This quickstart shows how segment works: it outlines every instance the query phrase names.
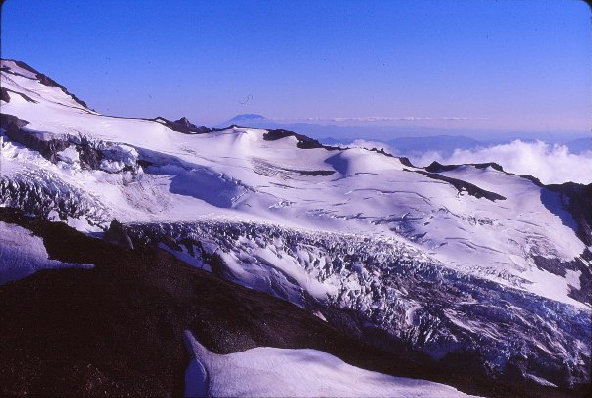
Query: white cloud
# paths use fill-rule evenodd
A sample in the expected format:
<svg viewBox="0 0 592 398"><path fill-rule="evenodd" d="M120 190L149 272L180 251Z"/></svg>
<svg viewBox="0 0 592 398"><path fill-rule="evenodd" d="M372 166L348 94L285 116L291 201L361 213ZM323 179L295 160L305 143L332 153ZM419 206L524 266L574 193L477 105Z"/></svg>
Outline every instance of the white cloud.
<svg viewBox="0 0 592 398"><path fill-rule="evenodd" d="M448 157L438 161L451 164L495 162L501 165L506 171L516 174L529 174L538 178L544 183L561 183L569 181L584 183L592 183L592 151L588 151L577 154L570 153L566 146L556 144L552 145L541 141L532 143L515 140L510 143L481 148L473 150L457 149ZM428 154L423 154L421 163L426 163Z"/></svg>
<svg viewBox="0 0 592 398"><path fill-rule="evenodd" d="M571 181L587 184L592 183L592 150L579 153L573 153L564 145L546 143L542 141L530 142L515 140L509 143L473 149L458 148L448 155L438 151L417 152L408 154L400 153L394 148L389 148L385 143L357 140L352 145L369 148L382 148L386 151L398 156L408 156L414 165L424 167L435 161L444 164L457 164L494 162L500 164L507 172L521 175L525 174L532 175L540 179L544 184L560 183Z"/></svg>

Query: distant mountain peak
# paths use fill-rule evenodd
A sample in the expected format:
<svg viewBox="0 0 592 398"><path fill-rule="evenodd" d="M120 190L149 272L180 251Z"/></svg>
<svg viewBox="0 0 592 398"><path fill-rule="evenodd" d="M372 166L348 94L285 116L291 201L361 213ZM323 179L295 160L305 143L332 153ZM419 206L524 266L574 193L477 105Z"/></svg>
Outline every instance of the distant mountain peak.
<svg viewBox="0 0 592 398"><path fill-rule="evenodd" d="M234 124L238 122L251 121L259 121L266 120L266 117L263 116L258 114L239 114L229 120L228 122Z"/></svg>

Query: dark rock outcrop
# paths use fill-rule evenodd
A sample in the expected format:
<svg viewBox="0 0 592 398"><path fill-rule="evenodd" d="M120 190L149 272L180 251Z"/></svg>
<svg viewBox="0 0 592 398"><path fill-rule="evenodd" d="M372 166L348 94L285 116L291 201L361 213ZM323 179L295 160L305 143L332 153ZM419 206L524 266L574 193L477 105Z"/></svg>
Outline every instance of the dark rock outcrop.
<svg viewBox="0 0 592 398"><path fill-rule="evenodd" d="M449 183L455 187L459 192L467 192L468 194L477 198L485 198L491 201L502 200L506 200L507 198L495 192L485 190L473 184L463 180L447 176L442 175L435 173L426 172L419 170L414 171L415 172L426 176L435 179L445 181Z"/></svg>
<svg viewBox="0 0 592 398"><path fill-rule="evenodd" d="M204 126L197 126L192 124L187 118L183 117L173 122L171 122L170 126L173 130L181 132L188 134L191 133L195 133L200 134L207 133L211 130Z"/></svg>
<svg viewBox="0 0 592 398"><path fill-rule="evenodd" d="M105 240L108 242L127 250L133 250L134 248L133 244L122 223L115 219L111 223L108 230L105 233Z"/></svg>
<svg viewBox="0 0 592 398"><path fill-rule="evenodd" d="M40 153L45 158L54 163L57 162L57 153L67 148L71 145L69 141L55 138L50 138L49 134L44 132L27 129L18 125L23 123L19 122L10 121L6 128L6 135L12 140Z"/></svg>
<svg viewBox="0 0 592 398"><path fill-rule="evenodd" d="M2 113L0 113L0 128L7 130L8 128L11 124L15 125L16 128L21 128L29 124L29 122L23 119L19 119L18 117L8 114Z"/></svg>
<svg viewBox="0 0 592 398"><path fill-rule="evenodd" d="M165 125L171 129L175 131L180 132L186 134L201 134L208 133L213 130L205 126L197 126L193 124L185 117L183 117L175 121L170 121L162 117L158 117L150 120L159 122Z"/></svg>
<svg viewBox="0 0 592 398"><path fill-rule="evenodd" d="M488 167L490 167L497 171L506 173L502 166L496 163L492 162L489 162L487 163L471 164L478 169L484 169Z"/></svg>
<svg viewBox="0 0 592 398"><path fill-rule="evenodd" d="M10 96L8 93L8 89L7 89L4 87L0 87L0 100L7 102L10 102Z"/></svg>
<svg viewBox="0 0 592 398"><path fill-rule="evenodd" d="M434 161L428 166L424 168L427 172L432 173L438 173L443 172L452 171L461 166L457 165L443 165L436 161Z"/></svg>
<svg viewBox="0 0 592 398"><path fill-rule="evenodd" d="M99 170L101 161L103 158L103 154L98 150L94 148L89 144L87 140L83 138L80 145L76 146L79 153L80 163L82 169L89 170Z"/></svg>
<svg viewBox="0 0 592 398"><path fill-rule="evenodd" d="M428 166L424 168L427 172L434 173L438 173L456 170L458 168L462 166L472 166L478 169L484 169L490 167L497 171L506 173L505 172L502 166L498 164L493 162L483 163L470 164L460 165L443 165L436 161L434 161Z"/></svg>
<svg viewBox="0 0 592 398"><path fill-rule="evenodd" d="M407 157L398 157L399 161L405 166L410 167L415 167Z"/></svg>
<svg viewBox="0 0 592 398"><path fill-rule="evenodd" d="M304 135L296 133L292 131L281 129L273 129L268 131L263 135L263 139L267 141L273 141L281 139L286 137L293 136L297 138L297 147L301 149L305 149L324 148L326 147L317 140L316 140Z"/></svg>
<svg viewBox="0 0 592 398"><path fill-rule="evenodd" d="M371 149L369 149L369 150L391 158L395 158L399 160L404 166L411 167L415 167L407 157L398 157L391 154L387 152L382 148L379 149L375 147Z"/></svg>

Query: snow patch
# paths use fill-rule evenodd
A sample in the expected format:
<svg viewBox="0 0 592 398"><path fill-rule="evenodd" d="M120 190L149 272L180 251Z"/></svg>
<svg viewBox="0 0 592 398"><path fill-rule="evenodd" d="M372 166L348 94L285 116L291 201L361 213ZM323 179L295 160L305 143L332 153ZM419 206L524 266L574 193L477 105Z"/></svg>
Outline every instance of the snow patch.
<svg viewBox="0 0 592 398"><path fill-rule="evenodd" d="M70 165L78 164L80 161L79 153L74 146L70 146L62 151L61 151L56 154L58 159L59 160L64 162Z"/></svg>
<svg viewBox="0 0 592 398"><path fill-rule="evenodd" d="M575 270L567 269L565 278L567 282L568 285L571 286L577 290L581 289L580 282L581 271L579 270Z"/></svg>
<svg viewBox="0 0 592 398"><path fill-rule="evenodd" d="M186 384L185 397L207 396L262 397L317 397L321 396L340 397L450 397L465 397L469 396L449 386L423 380L395 377L355 367L330 354L310 349L281 349L264 347L223 355L215 354L209 351L196 340L190 332L185 331L186 344L194 356L187 368L185 376Z"/></svg>

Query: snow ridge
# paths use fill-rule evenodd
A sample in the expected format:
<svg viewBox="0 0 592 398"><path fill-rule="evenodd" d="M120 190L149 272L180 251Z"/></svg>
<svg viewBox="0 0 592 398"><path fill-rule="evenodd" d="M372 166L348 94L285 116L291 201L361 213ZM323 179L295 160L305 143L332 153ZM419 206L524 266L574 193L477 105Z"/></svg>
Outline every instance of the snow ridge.
<svg viewBox="0 0 592 398"><path fill-rule="evenodd" d="M321 396L342 397L390 397L394 396L415 397L464 397L468 396L451 387L428 381L390 376L357 368L342 361L331 354L309 349L293 350L262 347L246 351L223 355L216 354L209 351L197 341L189 331L185 331L185 340L188 348L194 356L186 371L186 397L215 396L268 397L317 397Z"/></svg>

